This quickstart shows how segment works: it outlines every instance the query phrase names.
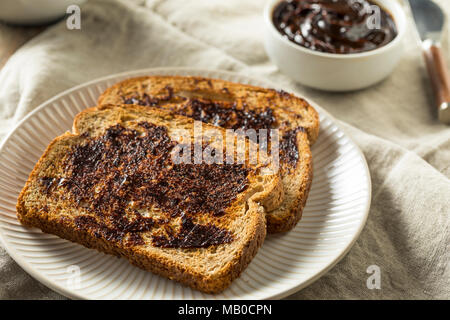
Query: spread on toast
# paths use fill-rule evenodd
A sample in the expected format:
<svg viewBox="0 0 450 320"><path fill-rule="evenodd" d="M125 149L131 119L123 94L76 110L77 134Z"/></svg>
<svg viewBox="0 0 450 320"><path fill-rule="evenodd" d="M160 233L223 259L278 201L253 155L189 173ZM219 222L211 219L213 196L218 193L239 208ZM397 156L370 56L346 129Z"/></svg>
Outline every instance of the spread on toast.
<svg viewBox="0 0 450 320"><path fill-rule="evenodd" d="M253 141L259 143L261 134L265 134L269 130L278 130L279 156L279 162L286 196L284 202L279 207L268 211L266 215L268 232L273 233L287 231L293 228L301 217L302 211L306 201L312 179L312 158L310 148L317 138L319 130L319 121L317 113L308 102L285 91L262 88L215 79L196 77L166 76L151 76L128 79L118 83L107 89L98 100L99 105L108 103L146 106L159 108L180 115L227 129L248 131L252 130L256 131L256 135L247 135ZM268 135L268 147L271 142L271 135ZM265 148L260 144L261 149Z"/></svg>

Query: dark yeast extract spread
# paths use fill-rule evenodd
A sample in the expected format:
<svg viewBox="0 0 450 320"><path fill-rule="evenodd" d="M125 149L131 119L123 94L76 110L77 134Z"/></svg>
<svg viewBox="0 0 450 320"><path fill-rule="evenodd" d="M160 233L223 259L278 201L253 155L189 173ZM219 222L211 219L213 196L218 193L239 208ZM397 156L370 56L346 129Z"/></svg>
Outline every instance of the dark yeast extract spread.
<svg viewBox="0 0 450 320"><path fill-rule="evenodd" d="M279 2L273 10L272 21L277 30L288 39L296 44L319 52L343 54L359 53L376 49L385 45L392 41L397 36L397 27L390 13L374 2L366 0L288 0Z"/></svg>
<svg viewBox="0 0 450 320"><path fill-rule="evenodd" d="M182 100L181 107L171 110L173 113L189 117L195 120L200 121L229 129L269 129L274 127L276 121L271 108L268 108L260 113L250 109L239 109L234 101L215 101L199 98L187 98L177 95L175 97L173 88L167 85L167 95L151 96L145 93L140 96L122 97L124 104L135 104L145 106L157 107L167 102L180 102L177 100Z"/></svg>
<svg viewBox="0 0 450 320"><path fill-rule="evenodd" d="M302 131L300 132L305 132L305 129L302 127L298 127L295 129L289 130L284 133L282 137L279 145L280 155L280 162L285 163L291 167L291 168L295 168L297 163L299 159L299 152L297 146L297 132Z"/></svg>
<svg viewBox="0 0 450 320"><path fill-rule="evenodd" d="M255 111L247 105L238 108L237 103L230 98L219 100L210 100L203 98L188 98L175 94L172 87L168 86L165 89L166 93L162 95L152 95L135 93L129 97L122 96L122 100L124 104L134 104L143 106L158 107L162 107L167 103L176 103L178 106L168 109L173 113L189 117L195 120L233 130L244 129L253 129L257 131L261 129L276 129L280 127L279 123L272 108L267 107L263 110ZM296 134L297 130L305 130L300 127L295 130L291 130L283 134L280 141L279 148L281 164L283 170L290 170L296 167L299 157L296 141ZM277 91L279 95L289 98L291 95L283 91ZM223 91L228 92L227 87Z"/></svg>
<svg viewBox="0 0 450 320"><path fill-rule="evenodd" d="M206 221L215 221L225 214L225 210L248 185L248 175L251 169L239 164L199 164L173 163L171 153L176 143L170 137L166 128L147 122L140 122L134 130L117 125L108 128L102 135L93 137L85 136L84 143L72 147L63 160L63 177L58 178L44 177L40 179L41 188L50 197L63 197L89 213L75 218L75 224L78 229L93 232L95 236L130 245L141 245L150 241L155 247L196 248L233 242L232 233L211 223L200 223L201 217L209 217ZM147 209L159 214L148 216Z"/></svg>

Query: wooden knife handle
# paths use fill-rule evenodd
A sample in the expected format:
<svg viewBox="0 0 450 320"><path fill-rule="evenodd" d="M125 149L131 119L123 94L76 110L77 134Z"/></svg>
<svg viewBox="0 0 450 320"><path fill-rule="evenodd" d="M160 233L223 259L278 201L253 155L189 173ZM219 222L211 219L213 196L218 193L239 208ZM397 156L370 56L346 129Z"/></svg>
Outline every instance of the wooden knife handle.
<svg viewBox="0 0 450 320"><path fill-rule="evenodd" d="M438 45L429 43L428 45L424 45L424 56L428 72L431 82L435 96L435 100L439 107L444 103L450 103L450 78L444 56L443 55L441 47Z"/></svg>

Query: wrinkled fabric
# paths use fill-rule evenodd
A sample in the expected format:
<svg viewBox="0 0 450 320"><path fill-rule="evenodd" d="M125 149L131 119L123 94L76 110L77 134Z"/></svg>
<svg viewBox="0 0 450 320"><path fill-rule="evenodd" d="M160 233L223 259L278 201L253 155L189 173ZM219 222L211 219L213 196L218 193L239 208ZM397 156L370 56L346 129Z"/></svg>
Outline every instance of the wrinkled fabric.
<svg viewBox="0 0 450 320"><path fill-rule="evenodd" d="M348 93L326 93L297 85L280 71L269 60L263 48L264 24L262 16L264 0L230 0L98 1L90 0L81 7L81 30L67 30L65 20L53 25L19 49L0 72L0 138L4 137L16 123L32 110L59 92L93 79L120 72L151 67L182 66L233 71L269 81L313 100L332 115L362 150L367 160L372 180L372 203L367 223L356 243L346 256L330 271L308 287L288 297L292 299L450 299L449 247L450 241L449 225L450 201L450 127L438 123L424 66L413 29L409 28L404 55L394 73L382 83L364 90ZM57 299L64 298L30 277L0 247L0 299ZM371 264L379 266L381 274L381 289L368 290L366 283L369 274L365 271ZM448 31L442 43L449 66ZM450 13L450 2L441 0L440 4ZM0 35L8 31L0 25Z"/></svg>

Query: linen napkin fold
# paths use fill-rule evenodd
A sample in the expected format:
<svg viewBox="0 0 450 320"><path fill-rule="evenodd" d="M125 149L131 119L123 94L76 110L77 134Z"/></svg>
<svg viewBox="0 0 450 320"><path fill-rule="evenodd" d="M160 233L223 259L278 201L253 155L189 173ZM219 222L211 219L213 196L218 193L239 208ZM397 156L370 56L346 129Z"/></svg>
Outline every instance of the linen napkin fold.
<svg viewBox="0 0 450 320"><path fill-rule="evenodd" d="M450 183L450 128L437 122L431 107L430 94L419 51L411 28L405 46L405 54L397 69L388 79L371 88L353 93L337 94L320 92L297 85L281 73L268 59L263 48L264 24L262 18L263 2L258 0L234 0L222 1L210 0L120 1L90 0L81 7L81 30L68 30L64 21L52 26L18 50L0 72L0 139L4 136L17 122L40 104L63 90L99 77L119 72L143 68L169 66L183 66L234 71L272 81L281 87L294 90L312 99L339 120L342 127L363 151L369 165L373 188L372 203L367 224L353 248L333 269L313 284L289 297L295 299L411 299L450 299L449 243ZM31 278L0 247L0 299L58 299L64 298ZM366 271L371 264L379 266L381 273L381 289L368 289L366 282L369 275ZM440 0L448 15L450 4ZM448 33L443 44L447 49Z"/></svg>

